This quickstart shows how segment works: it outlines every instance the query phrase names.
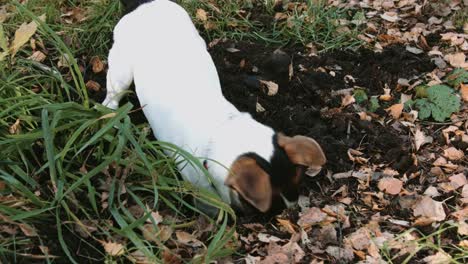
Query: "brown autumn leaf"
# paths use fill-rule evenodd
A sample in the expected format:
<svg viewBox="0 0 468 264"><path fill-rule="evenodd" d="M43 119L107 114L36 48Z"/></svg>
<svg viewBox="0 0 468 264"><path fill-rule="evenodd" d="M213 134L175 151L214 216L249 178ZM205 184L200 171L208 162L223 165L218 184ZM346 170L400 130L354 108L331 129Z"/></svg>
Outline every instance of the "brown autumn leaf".
<svg viewBox="0 0 468 264"><path fill-rule="evenodd" d="M356 102L356 101L353 95L349 94L345 95L342 99L342 107L345 107L352 104Z"/></svg>
<svg viewBox="0 0 468 264"><path fill-rule="evenodd" d="M338 260L345 262L343 263L348 263L352 261L354 258L353 250L351 246L347 245L345 245L344 248L342 248L335 246L328 246L326 249L326 253Z"/></svg>
<svg viewBox="0 0 468 264"><path fill-rule="evenodd" d="M467 198L468 198L468 185L467 183L464 187L463 185L462 194L461 192L462 197Z"/></svg>
<svg viewBox="0 0 468 264"><path fill-rule="evenodd" d="M347 240L352 246L354 248L357 250L364 250L368 248L371 244L371 237L370 233L368 229L363 227L359 229L353 233L347 236Z"/></svg>
<svg viewBox="0 0 468 264"><path fill-rule="evenodd" d="M163 218L162 215L160 215L158 211L154 212L155 211L151 212L151 217L155 223L157 225L163 222ZM152 223L152 220L148 218L145 222Z"/></svg>
<svg viewBox="0 0 468 264"><path fill-rule="evenodd" d="M417 152L420 148L420 147L426 144L432 143L433 142L433 138L430 136L426 136L423 131L421 131L420 127L417 127L414 135L416 150Z"/></svg>
<svg viewBox="0 0 468 264"><path fill-rule="evenodd" d="M385 110L390 113L390 114L393 118L394 119L399 119L402 113L404 106L403 102L398 104L395 104Z"/></svg>
<svg viewBox="0 0 468 264"><path fill-rule="evenodd" d="M33 21L29 23L24 23L16 30L14 38L10 46L10 53L12 58L13 58L22 46L27 43L37 30L39 24L35 21ZM45 14L41 16L38 18L43 21L45 21Z"/></svg>
<svg viewBox="0 0 468 264"><path fill-rule="evenodd" d="M463 172L458 174L454 175L450 177L449 178L450 182L454 189L458 189L459 188L466 185L468 182L466 177Z"/></svg>
<svg viewBox="0 0 468 264"><path fill-rule="evenodd" d="M398 14L395 12L385 12L385 13L381 15L381 18L389 22L395 22L399 20Z"/></svg>
<svg viewBox="0 0 468 264"><path fill-rule="evenodd" d="M103 246L106 253L111 256L119 256L123 254L124 254L125 250L124 245L117 243L112 242L100 241L101 245Z"/></svg>
<svg viewBox="0 0 468 264"><path fill-rule="evenodd" d="M467 102L468 102L468 84L461 84L460 89L461 96L464 101Z"/></svg>
<svg viewBox="0 0 468 264"><path fill-rule="evenodd" d="M257 263L260 264L267 264L284 263L289 263L290 261L288 255L284 254L286 253L278 252L280 253L277 253L266 256L266 258Z"/></svg>
<svg viewBox="0 0 468 264"><path fill-rule="evenodd" d="M454 161L462 159L464 156L464 152L455 148L456 147L451 147L449 148L444 150L444 151L443 155L448 159Z"/></svg>
<svg viewBox="0 0 468 264"><path fill-rule="evenodd" d="M417 202L414 207L413 212L414 216L418 217L419 216L426 218L427 218L432 221L443 221L446 217L442 202L438 202L427 196L425 196Z"/></svg>
<svg viewBox="0 0 468 264"><path fill-rule="evenodd" d="M423 260L424 261L428 264L448 264L452 262L452 257L446 253L441 250L439 252L433 255L425 257Z"/></svg>
<svg viewBox="0 0 468 264"><path fill-rule="evenodd" d="M273 96L277 94L279 89L279 85L274 82L271 81L259 80L260 82L261 83L267 88L268 92L267 91L268 96Z"/></svg>
<svg viewBox="0 0 468 264"><path fill-rule="evenodd" d="M46 59L46 55L40 51L36 51L29 57L28 58L28 59L38 62L42 62Z"/></svg>
<svg viewBox="0 0 468 264"><path fill-rule="evenodd" d="M394 178L388 177L384 177L379 181L378 186L379 190L384 191L388 194L395 195L399 194L402 189L403 185L403 183L401 180Z"/></svg>
<svg viewBox="0 0 468 264"><path fill-rule="evenodd" d="M384 101L389 101L393 99L393 97L391 95L391 89L385 88L384 89L384 94L379 96L379 100Z"/></svg>
<svg viewBox="0 0 468 264"><path fill-rule="evenodd" d="M181 263L182 257L176 254L167 248L165 248L162 254L162 257L163 263L172 264L177 264Z"/></svg>
<svg viewBox="0 0 468 264"><path fill-rule="evenodd" d="M266 110L258 101L256 104L256 112L258 113L265 112Z"/></svg>
<svg viewBox="0 0 468 264"><path fill-rule="evenodd" d="M462 240L461 242L460 240L459 246L465 248L467 248L468 250L468 240Z"/></svg>
<svg viewBox="0 0 468 264"><path fill-rule="evenodd" d="M38 234L35 228L27 224L21 223L23 224L18 224L19 227L24 234L25 235L28 237L37 237L38 235Z"/></svg>
<svg viewBox="0 0 468 264"><path fill-rule="evenodd" d="M278 218L276 219L279 223L288 233L292 234L296 233L296 231L293 224L288 220L286 219L282 219Z"/></svg>
<svg viewBox="0 0 468 264"><path fill-rule="evenodd" d="M282 241L283 240L275 236L269 234L263 233L258 233L257 236L258 240L265 243L276 242Z"/></svg>
<svg viewBox="0 0 468 264"><path fill-rule="evenodd" d="M92 66L92 71L95 73L99 73L103 71L105 66L101 59L97 56L95 56L91 58L90 62Z"/></svg>
<svg viewBox="0 0 468 264"><path fill-rule="evenodd" d="M458 222L458 231L457 229L458 234L459 234L463 236L468 236L468 223L464 220L462 220Z"/></svg>
<svg viewBox="0 0 468 264"><path fill-rule="evenodd" d="M306 212L301 215L299 220L297 221L298 225L305 229L315 224L317 224L325 220L327 215L318 208L316 207L311 207L313 208L309 208Z"/></svg>
<svg viewBox="0 0 468 264"><path fill-rule="evenodd" d="M3 7L0 7L0 23L1 23L5 22L10 15L7 11L5 6L1 6Z"/></svg>
<svg viewBox="0 0 468 264"><path fill-rule="evenodd" d="M445 60L451 64L451 66L459 68L466 68L468 67L468 63L466 61L466 55L462 52L458 52L460 53L455 53L446 55L444 58Z"/></svg>
<svg viewBox="0 0 468 264"><path fill-rule="evenodd" d="M20 119L17 119L15 123L11 126L9 128L9 133L12 134L19 134L21 130L20 121Z"/></svg>
<svg viewBox="0 0 468 264"><path fill-rule="evenodd" d="M80 7L74 7L70 9L65 13L63 15L62 13L61 17L65 23L70 24L80 23L86 20L87 20L87 10Z"/></svg>
<svg viewBox="0 0 468 264"><path fill-rule="evenodd" d="M203 9L200 8L196 10L196 18L201 21L204 22L208 20L208 16L206 11Z"/></svg>
<svg viewBox="0 0 468 264"><path fill-rule="evenodd" d="M193 247L202 247L203 245L204 244L193 235L183 231L176 231L176 233L177 241L184 245L190 246Z"/></svg>
<svg viewBox="0 0 468 264"><path fill-rule="evenodd" d="M97 92L101 90L101 85L98 83L92 80L89 80L85 85L87 89Z"/></svg>

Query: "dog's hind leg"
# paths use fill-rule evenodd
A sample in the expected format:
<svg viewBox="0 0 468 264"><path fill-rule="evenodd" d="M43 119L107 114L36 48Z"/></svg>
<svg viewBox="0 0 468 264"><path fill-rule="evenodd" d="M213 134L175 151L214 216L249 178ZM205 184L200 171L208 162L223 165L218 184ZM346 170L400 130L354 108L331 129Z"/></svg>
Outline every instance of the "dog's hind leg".
<svg viewBox="0 0 468 264"><path fill-rule="evenodd" d="M117 109L120 101L124 93L124 91L128 89L131 84L133 80L133 75L132 64L126 53L130 51L122 48L116 41L109 53L108 60L108 64L109 66L107 74L107 94L105 99L102 104L112 109Z"/></svg>

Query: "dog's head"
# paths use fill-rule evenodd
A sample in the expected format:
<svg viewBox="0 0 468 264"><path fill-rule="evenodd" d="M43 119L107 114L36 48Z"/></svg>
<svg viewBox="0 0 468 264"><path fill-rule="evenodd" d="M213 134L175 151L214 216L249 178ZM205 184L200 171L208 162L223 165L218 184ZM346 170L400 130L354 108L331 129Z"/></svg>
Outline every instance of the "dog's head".
<svg viewBox="0 0 468 264"><path fill-rule="evenodd" d="M303 174L306 170L308 175L315 175L319 173L322 167L326 162L325 154L319 144L311 138L303 136L297 136L291 137L278 133L273 136L273 141L274 151L268 161L255 153L246 153L239 156L231 165L230 172L225 182L232 190L236 192L241 199L262 212L267 212L272 208L272 204L283 201L287 206L289 202L298 200L298 189ZM240 205L241 209L246 207Z"/></svg>

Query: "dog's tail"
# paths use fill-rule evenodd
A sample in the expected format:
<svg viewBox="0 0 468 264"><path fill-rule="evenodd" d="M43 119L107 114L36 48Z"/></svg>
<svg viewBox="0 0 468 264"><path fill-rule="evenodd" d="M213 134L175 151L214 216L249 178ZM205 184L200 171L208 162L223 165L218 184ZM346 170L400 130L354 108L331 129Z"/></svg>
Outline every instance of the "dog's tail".
<svg viewBox="0 0 468 264"><path fill-rule="evenodd" d="M150 2L154 1L153 0L120 0L125 10L125 12L126 14L131 12L135 10L138 7L143 4ZM155 1L159 1L157 0L156 0Z"/></svg>

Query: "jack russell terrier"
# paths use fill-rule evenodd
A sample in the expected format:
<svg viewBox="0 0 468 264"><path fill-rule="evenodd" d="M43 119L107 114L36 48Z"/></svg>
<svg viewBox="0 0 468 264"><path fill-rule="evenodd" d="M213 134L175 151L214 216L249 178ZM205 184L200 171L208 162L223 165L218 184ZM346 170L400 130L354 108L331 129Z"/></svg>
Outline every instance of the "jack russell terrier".
<svg viewBox="0 0 468 264"><path fill-rule="evenodd" d="M326 162L326 158L319 144L313 139L303 136L288 137L256 121L247 113L241 113L223 96L216 68L207 48L205 41L200 36L187 12L180 6L168 0L122 0L129 6L134 6L132 10L119 21L114 30L114 43L108 58L109 67L107 75L107 96L102 104L115 110L124 92L134 81L136 93L155 136L159 140L177 145L200 159L212 176L213 182L206 178L205 174L194 166L178 165L183 178L196 186L218 194L227 203L239 210L246 211L252 206L261 212L267 212L278 202L283 202L288 206L298 198L298 187L302 176L307 168L309 174L317 174Z"/></svg>

